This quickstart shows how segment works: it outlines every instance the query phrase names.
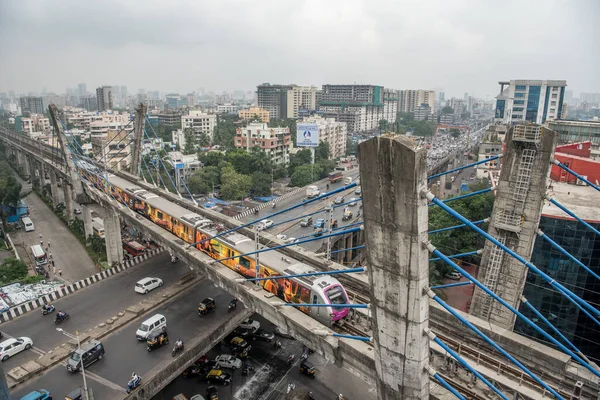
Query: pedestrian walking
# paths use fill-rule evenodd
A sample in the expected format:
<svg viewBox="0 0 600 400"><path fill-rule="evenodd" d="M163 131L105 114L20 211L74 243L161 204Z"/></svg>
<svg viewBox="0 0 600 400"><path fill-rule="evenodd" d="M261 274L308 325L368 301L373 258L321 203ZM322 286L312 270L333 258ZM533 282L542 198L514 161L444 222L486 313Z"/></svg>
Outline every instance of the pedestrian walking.
<svg viewBox="0 0 600 400"><path fill-rule="evenodd" d="M52 254L53 253L49 252L49 259L52 260Z"/></svg>
<svg viewBox="0 0 600 400"><path fill-rule="evenodd" d="M59 267L58 272L59 276L62 276L62 271Z"/></svg>
<svg viewBox="0 0 600 400"><path fill-rule="evenodd" d="M48 240L47 245L48 248L50 248L50 240Z"/></svg>
<svg viewBox="0 0 600 400"><path fill-rule="evenodd" d="M40 232L39 236L41 242L42 239L42 234Z"/></svg>
<svg viewBox="0 0 600 400"><path fill-rule="evenodd" d="M53 260L51 260L51 263L54 268L55 266L55 261Z"/></svg>
<svg viewBox="0 0 600 400"><path fill-rule="evenodd" d="M43 242L44 241L40 240L40 246L44 247L43 246Z"/></svg>

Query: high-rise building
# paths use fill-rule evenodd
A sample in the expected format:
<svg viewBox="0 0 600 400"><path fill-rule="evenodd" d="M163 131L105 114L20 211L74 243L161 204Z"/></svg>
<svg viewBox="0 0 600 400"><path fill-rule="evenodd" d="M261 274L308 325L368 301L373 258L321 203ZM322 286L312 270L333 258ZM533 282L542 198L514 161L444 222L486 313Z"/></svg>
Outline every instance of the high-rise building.
<svg viewBox="0 0 600 400"><path fill-rule="evenodd" d="M563 103L567 84L565 80L513 80L499 82L501 88L500 93L496 98L496 106L495 117L497 122L506 123L508 124L528 121L533 123L542 124L547 120L561 119L562 115Z"/></svg>
<svg viewBox="0 0 600 400"><path fill-rule="evenodd" d="M236 135L234 139L234 145L238 148L243 148L249 151L256 146L259 146L260 150L269 156L272 163L276 165L288 165L290 161L290 153L292 146L291 135L288 127L282 127L270 128L266 123L256 122L252 122L245 127L237 129Z"/></svg>
<svg viewBox="0 0 600 400"><path fill-rule="evenodd" d="M212 138L214 130L216 123L216 115L212 114L207 114L200 111L190 110L187 115L181 116L181 128L184 133L187 128L192 128L197 137L197 141L200 142L200 134L206 134L212 143Z"/></svg>
<svg viewBox="0 0 600 400"><path fill-rule="evenodd" d="M241 119L247 120L251 120L256 117L259 121L259 122L268 123L270 119L270 116L268 111L264 109L255 107L250 107L252 108L241 110L239 111L238 116Z"/></svg>
<svg viewBox="0 0 600 400"><path fill-rule="evenodd" d="M113 109L113 103L112 86L103 86L96 89L97 107L97 111L105 111Z"/></svg>
<svg viewBox="0 0 600 400"><path fill-rule="evenodd" d="M399 109L398 111L403 112L408 112L413 113L417 107L419 107L424 104L426 104L431 108L432 112L435 112L435 91L431 90L400 90L400 94Z"/></svg>
<svg viewBox="0 0 600 400"><path fill-rule="evenodd" d="M86 96L88 95L80 97L80 101L81 107L87 110L88 111L97 111L97 100L96 96Z"/></svg>
<svg viewBox="0 0 600 400"><path fill-rule="evenodd" d="M600 104L600 93L581 93L581 94L580 98L582 102L585 102L589 104Z"/></svg>
<svg viewBox="0 0 600 400"><path fill-rule="evenodd" d="M288 85L273 85L265 83L257 86L257 99L258 107L268 111L271 119L294 118L299 118L299 110L315 110L317 106L317 96L318 88L314 86L300 86L292 84Z"/></svg>
<svg viewBox="0 0 600 400"><path fill-rule="evenodd" d="M79 83L78 86L78 93L77 93L79 97L86 96L87 94L87 88L85 83Z"/></svg>
<svg viewBox="0 0 600 400"><path fill-rule="evenodd" d="M44 105L42 97L32 96L27 96L25 97L20 97L21 114L44 114Z"/></svg>

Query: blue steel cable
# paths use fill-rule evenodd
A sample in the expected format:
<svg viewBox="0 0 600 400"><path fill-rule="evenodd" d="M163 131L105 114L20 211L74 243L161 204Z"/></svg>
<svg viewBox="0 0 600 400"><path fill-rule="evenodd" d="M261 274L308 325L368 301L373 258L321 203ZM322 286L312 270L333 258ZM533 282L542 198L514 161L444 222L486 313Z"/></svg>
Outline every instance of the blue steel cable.
<svg viewBox="0 0 600 400"><path fill-rule="evenodd" d="M197 203L193 197L183 177L180 177L181 182L183 182L183 184L192 202L193 203L197 205ZM156 139L159 139L150 122L147 116L145 114L145 118L151 128L152 133L153 132ZM181 196L176 186L171 179L171 182L174 186L177 193ZM175 168L174 164L173 167L177 176L179 177L179 171ZM151 140L151 144L155 150L154 144ZM166 170L166 167L165 170L169 176L170 179L170 176ZM164 163L163 166L164 168Z"/></svg>
<svg viewBox="0 0 600 400"><path fill-rule="evenodd" d="M459 258L474 255L478 255L482 254L483 250L478 250L474 251L456 254L447 256L449 258ZM438 261L442 259L438 258L430 258L429 261L430 262Z"/></svg>
<svg viewBox="0 0 600 400"><path fill-rule="evenodd" d="M357 246L349 248L339 250L331 251L330 255L331 254L335 254L340 252L344 252L357 249L361 249L366 247L366 245L359 245L361 246Z"/></svg>
<svg viewBox="0 0 600 400"><path fill-rule="evenodd" d="M467 225L471 229L480 234L530 269L535 272L550 284L551 286L559 288L570 295L567 297L571 301L579 303L594 314L600 316L600 312L559 283L542 271L536 266L519 255L500 242L495 238L475 225L465 217L458 213L435 197L432 193L428 191L423 192L427 199L437 204L455 218Z"/></svg>
<svg viewBox="0 0 600 400"><path fill-rule="evenodd" d="M143 156L141 157L143 162L146 167L147 172L148 172L154 186L157 186L156 182L155 182L151 172L146 161L144 157Z"/></svg>
<svg viewBox="0 0 600 400"><path fill-rule="evenodd" d="M368 337L352 335L335 333L332 333L331 336L336 337L348 339L357 340L361 341L370 342L372 341L372 337Z"/></svg>
<svg viewBox="0 0 600 400"><path fill-rule="evenodd" d="M428 234L438 233L440 232L457 229L462 228L468 226L465 224L459 224L461 225L457 225L453 226L429 231ZM490 218L485 219L473 222L471 222L475 225L483 224L484 223L489 222Z"/></svg>
<svg viewBox="0 0 600 400"><path fill-rule="evenodd" d="M430 366L426 368L428 369L430 375L435 379L445 388L449 391L460 400L466 400L466 398L456 390L456 389L446 382L446 380L440 375L431 367Z"/></svg>
<svg viewBox="0 0 600 400"><path fill-rule="evenodd" d="M362 225L362 222L358 222L360 223L355 223L343 226L329 230L327 230L323 231L324 234L331 233L334 231L342 229L346 229L350 227L358 225ZM314 231L313 233L308 234L306 235L300 236L297 238L296 239L298 240L309 237L314 237L315 235Z"/></svg>
<svg viewBox="0 0 600 400"><path fill-rule="evenodd" d="M346 202L339 204L334 204L333 207L334 209L337 208L345 206L350 204L351 203L362 202L362 198L358 198L354 200L350 200Z"/></svg>
<svg viewBox="0 0 600 400"><path fill-rule="evenodd" d="M448 346L441 340L429 329L427 329L426 332L431 340L432 340L439 345L455 359L464 367L472 373L478 378L493 391L500 396L503 400L510 400L501 392L479 372L468 364L462 357Z"/></svg>
<svg viewBox="0 0 600 400"><path fill-rule="evenodd" d="M486 193L492 191L496 189L494 185L492 187L473 192L468 193L454 197L449 198L445 200L443 200L443 203L446 203L461 199L466 198L477 195ZM427 205L429 206L433 206L436 204L432 203L431 203Z"/></svg>
<svg viewBox="0 0 600 400"><path fill-rule="evenodd" d="M538 228L537 234L547 241L555 248L568 257L574 262L583 268L589 273L597 279L600 280L600 276L576 258L561 246L545 234L540 230Z"/></svg>
<svg viewBox="0 0 600 400"><path fill-rule="evenodd" d="M178 190L170 175L163 162L159 152L156 152L157 154L157 158L162 166L171 183L177 194L181 195ZM144 133L148 139L150 139L149 135L148 135L146 130L144 127ZM156 151L156 149L153 142L151 142L153 147ZM159 172L159 176L161 176L161 181L163 181L164 186L164 182L160 173ZM168 192L168 190L165 184L165 188Z"/></svg>
<svg viewBox="0 0 600 400"><path fill-rule="evenodd" d="M591 182L585 177L572 170L558 160L554 159L553 158L552 163L573 175L593 188L598 191L600 191L600 187L599 187Z"/></svg>
<svg viewBox="0 0 600 400"><path fill-rule="evenodd" d="M491 346L512 362L524 372L539 384L551 393L558 399L565 399L519 361L476 327L469 321L456 312L456 311L446 303L434 292L431 289L427 291L427 295L443 307L447 311L464 324Z"/></svg>
<svg viewBox="0 0 600 400"><path fill-rule="evenodd" d="M157 172L158 177L162 183L164 188L168 191L168 190L160 172L160 167L159 165L155 165L155 169L156 169L158 173ZM149 138L146 132L144 131L146 138ZM160 160L160 155L159 153L156 157ZM157 181L158 183L158 178ZM168 173L167 174L168 176Z"/></svg>
<svg viewBox="0 0 600 400"><path fill-rule="evenodd" d="M437 174L429 176L426 180L430 180L440 176L448 174L478 165L484 163L498 159L504 156L501 154L496 156L492 157L470 164Z"/></svg>
<svg viewBox="0 0 600 400"><path fill-rule="evenodd" d="M309 242L335 236L342 235L348 233L356 232L361 230L361 228L353 228L348 230L342 231L338 233L332 234L328 234L317 237L316 238L299 241L292 243L281 245L270 248L263 249L251 252L245 253L230 257L227 257L211 261L211 263L221 262L232 259L261 253L291 246Z"/></svg>
<svg viewBox="0 0 600 400"><path fill-rule="evenodd" d="M525 297L521 295L520 298L522 303L529 309L548 326L567 344L584 359L589 363L590 362L584 354L569 340L539 311L532 305L528 301Z"/></svg>
<svg viewBox="0 0 600 400"><path fill-rule="evenodd" d="M546 197L550 202L558 207L563 211L581 223L589 229L594 232L598 235L600 235L600 232L585 221L576 215L571 211L569 210L564 206L555 200L547 196Z"/></svg>
<svg viewBox="0 0 600 400"><path fill-rule="evenodd" d="M267 219L306 205L313 202L318 201L340 192L356 186L356 182L354 182L346 186L342 187L308 200L292 206L280 211L271 214L261 219ZM229 229L211 237L189 244L188 247L194 246L219 237L238 230L253 224L257 221L252 221L233 228Z"/></svg>
<svg viewBox="0 0 600 400"><path fill-rule="evenodd" d="M334 231L347 228L350 227L359 225L363 225L363 222L361 221L357 222L354 222L354 223L342 226L341 226L331 229L331 231Z"/></svg>
<svg viewBox="0 0 600 400"><path fill-rule="evenodd" d="M462 281L464 282L459 282L441 285L433 286L431 286L431 289L441 289L453 287L463 286L473 284L471 281Z"/></svg>
<svg viewBox="0 0 600 400"><path fill-rule="evenodd" d="M569 349L538 326L528 318L509 304L504 300L472 276L465 270L459 266L439 251L431 243L427 243L427 247L430 252L439 257L447 264L453 268L475 284L478 287L509 310L544 337L576 360L592 373L599 377L600 377L600 371L595 369L579 356Z"/></svg>
<svg viewBox="0 0 600 400"><path fill-rule="evenodd" d="M302 219L306 217L325 212L327 210L321 209L320 210L310 213L304 214L300 216L288 219L278 223L274 223L271 227L271 228L296 220ZM260 218L263 219L265 218Z"/></svg>
<svg viewBox="0 0 600 400"><path fill-rule="evenodd" d="M236 281L238 282L253 281L262 281L276 279L283 279L294 278L319 276L324 275L332 275L352 273L358 273L363 272L367 269L364 267L356 267L358 268L353 268L341 270L324 271L305 273L301 274L283 275L276 275L268 277L260 278L237 278Z"/></svg>
<svg viewBox="0 0 600 400"><path fill-rule="evenodd" d="M573 302L573 303L577 308L588 316L596 325L600 326L600 320L599 320L593 316L584 308L577 302ZM570 299L572 299L572 297L569 293L565 293L564 291L559 288L556 288L558 292L562 294L564 296Z"/></svg>

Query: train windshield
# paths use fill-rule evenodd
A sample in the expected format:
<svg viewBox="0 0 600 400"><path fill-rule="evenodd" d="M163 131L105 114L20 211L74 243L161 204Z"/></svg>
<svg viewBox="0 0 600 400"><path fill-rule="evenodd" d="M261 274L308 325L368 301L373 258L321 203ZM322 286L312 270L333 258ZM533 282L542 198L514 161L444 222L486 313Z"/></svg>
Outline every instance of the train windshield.
<svg viewBox="0 0 600 400"><path fill-rule="evenodd" d="M345 293L342 288L341 286L335 286L330 288L325 292L325 293L331 304L347 304L347 301ZM345 307L331 307L333 308L338 309L342 309Z"/></svg>

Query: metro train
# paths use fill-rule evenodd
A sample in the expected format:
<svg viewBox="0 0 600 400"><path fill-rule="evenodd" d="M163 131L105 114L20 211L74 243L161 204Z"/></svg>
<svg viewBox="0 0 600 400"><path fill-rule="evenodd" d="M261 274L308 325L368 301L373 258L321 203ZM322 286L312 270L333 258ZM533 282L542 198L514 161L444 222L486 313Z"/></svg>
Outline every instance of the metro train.
<svg viewBox="0 0 600 400"><path fill-rule="evenodd" d="M80 165L80 175L95 187L176 236L200 250L216 260L231 257L236 257L220 262L224 265L245 277L252 278L256 276L256 255L238 257L239 255L255 251L254 240L235 232L231 232L216 238L200 242L223 232L225 228L162 197L148 191L120 177L108 174L108 183L99 177L103 173L90 165ZM286 302L300 304L331 304L331 307L296 307L325 325L331 325L347 316L349 311L348 307L335 307L335 304L349 304L347 292L337 279L328 275L289 278L259 281L262 287ZM259 259L259 277L303 274L317 271L308 265L284 256L281 252L273 251L261 253Z"/></svg>

